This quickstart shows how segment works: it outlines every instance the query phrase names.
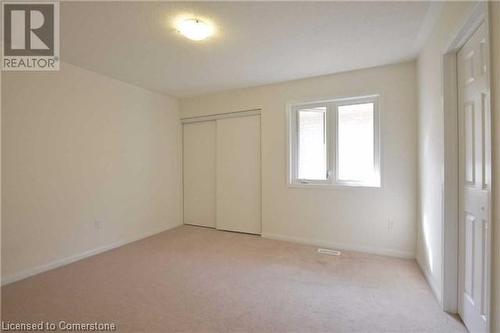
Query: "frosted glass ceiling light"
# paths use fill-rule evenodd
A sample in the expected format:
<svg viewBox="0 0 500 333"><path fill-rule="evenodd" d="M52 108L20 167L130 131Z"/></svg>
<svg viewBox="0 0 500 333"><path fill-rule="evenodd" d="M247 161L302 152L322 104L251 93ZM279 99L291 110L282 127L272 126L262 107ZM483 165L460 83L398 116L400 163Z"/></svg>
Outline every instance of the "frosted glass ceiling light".
<svg viewBox="0 0 500 333"><path fill-rule="evenodd" d="M198 19L189 18L179 22L177 25L177 29L181 34L187 38L195 41L199 41L207 38L214 34L214 28L208 24Z"/></svg>

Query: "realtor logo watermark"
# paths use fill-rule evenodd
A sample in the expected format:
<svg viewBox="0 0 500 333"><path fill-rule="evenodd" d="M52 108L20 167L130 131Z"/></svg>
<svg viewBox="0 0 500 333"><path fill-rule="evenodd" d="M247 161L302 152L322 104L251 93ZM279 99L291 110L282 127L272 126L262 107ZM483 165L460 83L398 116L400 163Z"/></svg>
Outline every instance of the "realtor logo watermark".
<svg viewBox="0 0 500 333"><path fill-rule="evenodd" d="M2 2L3 39L2 54L2 69L6 71L48 71L59 70L59 2Z"/></svg>

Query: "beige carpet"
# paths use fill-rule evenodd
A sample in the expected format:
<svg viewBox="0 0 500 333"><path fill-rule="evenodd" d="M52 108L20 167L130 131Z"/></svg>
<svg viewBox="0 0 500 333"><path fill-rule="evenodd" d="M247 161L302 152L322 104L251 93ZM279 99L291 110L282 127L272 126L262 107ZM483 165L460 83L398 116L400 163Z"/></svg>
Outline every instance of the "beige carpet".
<svg viewBox="0 0 500 333"><path fill-rule="evenodd" d="M2 320L19 321L115 322L119 332L396 332L464 332L465 328L459 321L441 311L415 261L354 253L345 253L340 257L321 255L312 247L265 239L255 236L224 232L198 227L183 226L61 268L53 270L2 288Z"/></svg>

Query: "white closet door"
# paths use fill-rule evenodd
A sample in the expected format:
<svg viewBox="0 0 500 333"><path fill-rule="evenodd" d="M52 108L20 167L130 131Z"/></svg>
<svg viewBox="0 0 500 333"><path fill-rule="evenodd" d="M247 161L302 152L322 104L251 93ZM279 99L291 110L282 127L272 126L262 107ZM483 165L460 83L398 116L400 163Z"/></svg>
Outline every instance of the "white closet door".
<svg viewBox="0 0 500 333"><path fill-rule="evenodd" d="M216 164L216 184L217 228L219 229L257 234L261 234L261 176L260 167L261 163L260 138L260 116L246 116L248 117L228 118L217 120L217 132L216 149L217 153Z"/></svg>
<svg viewBox="0 0 500 333"><path fill-rule="evenodd" d="M216 226L215 220L216 210L215 198L216 192L215 188L216 126L215 121L205 121L207 122L188 123L183 125L183 171L184 193L184 223L189 224L212 227Z"/></svg>

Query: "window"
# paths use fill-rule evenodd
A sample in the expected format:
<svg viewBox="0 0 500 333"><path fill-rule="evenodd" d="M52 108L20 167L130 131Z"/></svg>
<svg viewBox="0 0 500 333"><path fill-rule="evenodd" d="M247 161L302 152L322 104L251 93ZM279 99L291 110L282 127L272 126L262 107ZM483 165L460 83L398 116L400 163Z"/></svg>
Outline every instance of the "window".
<svg viewBox="0 0 500 333"><path fill-rule="evenodd" d="M297 185L328 185L369 186L376 187L380 186L379 139L378 110L377 95L368 97L343 99L322 102L293 105L290 110L290 183Z"/></svg>
<svg viewBox="0 0 500 333"><path fill-rule="evenodd" d="M318 108L302 109L298 111L298 179L323 180L327 179L327 161L326 138L326 107L316 107Z"/></svg>
<svg viewBox="0 0 500 333"><path fill-rule="evenodd" d="M375 158L374 111L374 102L358 104L339 105L337 109L337 177L341 181L347 181L367 183L375 183L377 176L375 165Z"/></svg>

